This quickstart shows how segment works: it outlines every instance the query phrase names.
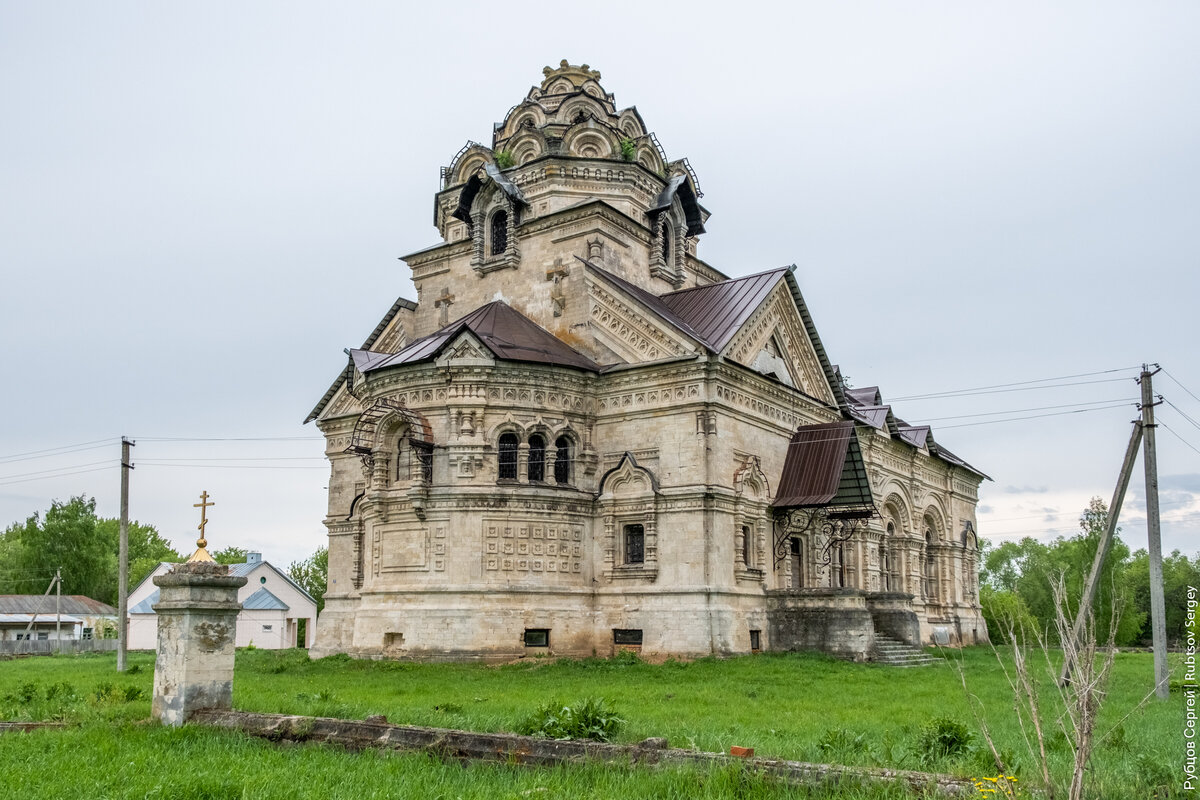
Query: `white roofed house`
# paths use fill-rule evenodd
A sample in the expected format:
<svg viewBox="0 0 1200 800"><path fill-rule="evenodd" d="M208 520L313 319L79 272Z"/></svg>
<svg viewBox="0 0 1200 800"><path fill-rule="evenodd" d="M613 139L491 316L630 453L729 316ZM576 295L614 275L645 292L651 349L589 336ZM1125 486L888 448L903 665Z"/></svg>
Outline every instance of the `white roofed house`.
<svg viewBox="0 0 1200 800"><path fill-rule="evenodd" d="M314 635L317 612L316 601L287 574L263 559L260 553L249 552L246 562L230 565L230 574L247 578L247 583L239 590L238 599L244 609L238 614L235 646L244 647L252 644L256 647L270 649L310 646ZM173 565L163 562L129 593L129 649L155 649L157 645L157 618L153 607L159 600L159 592L151 578L167 573ZM301 620L306 620L303 642L299 638Z"/></svg>

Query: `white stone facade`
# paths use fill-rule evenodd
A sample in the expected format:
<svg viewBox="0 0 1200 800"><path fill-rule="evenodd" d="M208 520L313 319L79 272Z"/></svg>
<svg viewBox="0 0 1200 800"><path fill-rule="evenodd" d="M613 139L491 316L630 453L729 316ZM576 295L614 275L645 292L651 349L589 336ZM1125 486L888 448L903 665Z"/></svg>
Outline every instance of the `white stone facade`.
<svg viewBox="0 0 1200 800"><path fill-rule="evenodd" d="M904 427L878 399L847 391L830 363L789 268L731 281L695 255L707 216L694 174L685 160L668 162L635 109L619 110L593 70L561 64L497 127L492 147L469 144L443 172L443 189L435 196L435 220L444 242L408 257L419 301L398 300L313 411L331 466L328 504L329 584L313 652L379 657L501 660L538 652L582 656L638 647L646 655L691 656L789 647L772 639L767 594L835 588L858 589L914 613L923 641L943 632L955 643L987 639L978 604L975 509L981 473L938 447L926 429ZM799 427L853 419L876 513L834 548L818 524L803 530L805 513L782 514L773 504L792 435ZM537 328L555 337L548 346L536 337Z"/></svg>

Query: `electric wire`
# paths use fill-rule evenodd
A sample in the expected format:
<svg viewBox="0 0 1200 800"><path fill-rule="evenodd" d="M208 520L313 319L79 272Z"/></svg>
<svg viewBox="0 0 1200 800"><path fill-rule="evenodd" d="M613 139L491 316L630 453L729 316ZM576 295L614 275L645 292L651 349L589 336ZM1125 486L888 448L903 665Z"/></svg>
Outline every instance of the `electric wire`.
<svg viewBox="0 0 1200 800"><path fill-rule="evenodd" d="M1131 371L1140 367L1117 368L1093 372L1059 376L1049 378L953 390L892 398L893 401L899 401L945 397L978 392L986 393L986 390L1005 389L1012 387L1031 386L1032 384L1047 383L1053 381L1071 380L1077 378ZM1097 381L1085 381L1077 383L1057 384L1055 386L1065 386L1095 383ZM1033 386L1030 388L1053 388L1047 387ZM1125 379L1110 379L1115 381Z"/></svg>
<svg viewBox="0 0 1200 800"><path fill-rule="evenodd" d="M113 459L105 459L107 460L59 467L57 468L0 476L0 481L4 481L11 478L19 478L56 472L73 469L112 464Z"/></svg>
<svg viewBox="0 0 1200 800"><path fill-rule="evenodd" d="M1200 402L1200 398L1194 393L1180 382L1171 372L1164 367L1159 366L1163 372L1174 382L1189 395L1198 402Z"/></svg>
<svg viewBox="0 0 1200 800"><path fill-rule="evenodd" d="M998 411L930 418L922 419L919 424L949 420L982 417L1013 413L1019 413L1086 406L1108 404L1136 404L1138 400L1130 398L1131 399L1115 399L1100 401L1092 401L1057 405Z"/></svg>
<svg viewBox="0 0 1200 800"><path fill-rule="evenodd" d="M971 423L964 423L956 425L939 426L940 431L959 428L1029 420L1043 418L1101 411L1117 408L1133 404L1123 402L1117 404L1092 408L1077 409L1072 411L1065 411L996 420L990 420Z"/></svg>
<svg viewBox="0 0 1200 800"><path fill-rule="evenodd" d="M94 472L110 469L115 469L119 467L119 464L113 464L109 466L63 473L54 475L47 475L16 480L11 480L0 482L0 486L4 486L21 483L44 480Z"/></svg>
<svg viewBox="0 0 1200 800"><path fill-rule="evenodd" d="M137 437L139 441L160 442L224 442L228 441L237 442L298 441L323 441L325 437L315 436L298 436L296 437Z"/></svg>
<svg viewBox="0 0 1200 800"><path fill-rule="evenodd" d="M1200 455L1200 448L1198 448L1185 439L1177 432L1165 423L1159 421L1158 425L1169 431L1185 445Z"/></svg>
<svg viewBox="0 0 1200 800"><path fill-rule="evenodd" d="M49 457L99 448L112 445L116 440L110 438L59 447L21 453L0 457L0 464Z"/></svg>
<svg viewBox="0 0 1200 800"><path fill-rule="evenodd" d="M1163 402L1167 403L1170 407L1180 414L1183 418L1193 426L1200 430L1200 423L1199 423L1179 408L1173 403L1165 398L1162 398Z"/></svg>

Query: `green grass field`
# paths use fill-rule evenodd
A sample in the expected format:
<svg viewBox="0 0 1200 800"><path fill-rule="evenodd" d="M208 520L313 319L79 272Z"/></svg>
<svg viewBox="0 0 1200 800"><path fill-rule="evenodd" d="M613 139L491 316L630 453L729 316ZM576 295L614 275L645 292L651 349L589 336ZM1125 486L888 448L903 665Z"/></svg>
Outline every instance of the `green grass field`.
<svg viewBox="0 0 1200 800"><path fill-rule="evenodd" d="M618 741L634 742L650 736L667 736L672 747L726 752L731 745L754 747L758 756L947 772L976 778L995 773L955 669L948 665L912 670L853 664L813 655L767 655L651 665L631 659L568 661L531 660L500 666L355 661L339 656L311 662L303 651L239 651L233 705L243 710L352 718L384 713L392 723L507 732L548 699L569 703L588 697L605 697L626 722ZM23 659L0 662L0 720L63 720L68 728L0 736L0 797L348 797L886 797L898 796L895 791L838 788L811 793L786 787L736 768L708 772L691 769L642 770L595 766L540 769L439 763L421 755L353 754L318 746L281 746L219 731L192 729L172 731L148 723L154 656L138 652L129 657L134 674L117 675L114 655ZM1095 797L1176 797L1182 764L1182 699L1176 692L1166 703L1152 701L1126 718L1093 758L1091 786ZM1018 774L1027 781L1035 764L1026 754L1003 673L990 649L976 648L961 653L969 688L983 702L985 719L1001 749L1014 756ZM1120 654L1099 729L1106 733L1145 697L1153 670L1149 654ZM936 717L963 722L974 734L967 751L951 757L934 757L921 750L922 726ZM1071 754L1062 737L1052 739L1053 756L1063 776Z"/></svg>

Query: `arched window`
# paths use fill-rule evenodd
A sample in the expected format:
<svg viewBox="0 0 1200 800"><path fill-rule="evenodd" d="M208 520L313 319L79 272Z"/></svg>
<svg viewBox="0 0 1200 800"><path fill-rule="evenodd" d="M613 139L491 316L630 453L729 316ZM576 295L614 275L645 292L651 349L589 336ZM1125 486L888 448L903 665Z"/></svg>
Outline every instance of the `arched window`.
<svg viewBox="0 0 1200 800"><path fill-rule="evenodd" d="M517 452L519 444L519 440L516 434L511 432L507 432L500 435L498 442L498 480L517 480Z"/></svg>
<svg viewBox="0 0 1200 800"><path fill-rule="evenodd" d="M533 434L529 438L528 478L529 482L541 482L545 480L545 468L546 442L545 438L538 434Z"/></svg>
<svg viewBox="0 0 1200 800"><path fill-rule="evenodd" d="M433 464L433 455L432 448L427 446L413 448L420 465L422 482L428 484L432 484Z"/></svg>
<svg viewBox="0 0 1200 800"><path fill-rule="evenodd" d="M572 447L570 439L566 436L560 436L555 440L556 456L554 467L554 479L557 484L569 484L571 475Z"/></svg>
<svg viewBox="0 0 1200 800"><path fill-rule="evenodd" d="M502 255L507 251L508 243L508 212L502 209L498 211L492 216L491 225L491 237L490 256L496 256Z"/></svg>
<svg viewBox="0 0 1200 800"><path fill-rule="evenodd" d="M672 265L673 240L674 236L673 227L669 221L664 220L662 227L661 242L661 253L663 261L667 265Z"/></svg>
<svg viewBox="0 0 1200 800"><path fill-rule="evenodd" d="M410 480L411 474L411 458L412 450L407 429L401 433L398 439L395 462L395 481L399 482Z"/></svg>

